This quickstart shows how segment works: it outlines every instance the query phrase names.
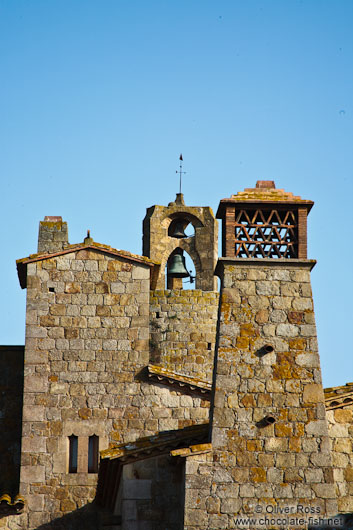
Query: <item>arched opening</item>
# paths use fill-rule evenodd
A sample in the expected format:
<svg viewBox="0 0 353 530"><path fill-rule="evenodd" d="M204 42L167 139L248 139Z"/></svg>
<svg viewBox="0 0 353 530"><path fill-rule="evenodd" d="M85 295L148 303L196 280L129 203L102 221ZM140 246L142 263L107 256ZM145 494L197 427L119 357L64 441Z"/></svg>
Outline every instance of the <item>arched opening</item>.
<svg viewBox="0 0 353 530"><path fill-rule="evenodd" d="M68 437L69 443L69 473L77 473L78 457L78 437L74 435L72 435Z"/></svg>
<svg viewBox="0 0 353 530"><path fill-rule="evenodd" d="M177 217L173 219L168 228L168 236L173 238L180 239L192 237L195 235L195 230L193 225L190 220L184 217Z"/></svg>
<svg viewBox="0 0 353 530"><path fill-rule="evenodd" d="M194 263L190 255L184 250L178 247L170 254L170 255L167 261L165 273L166 281L166 289L195 289L196 271Z"/></svg>
<svg viewBox="0 0 353 530"><path fill-rule="evenodd" d="M99 441L99 437L95 435L89 437L88 456L88 472L91 473L97 473L98 471L98 463Z"/></svg>

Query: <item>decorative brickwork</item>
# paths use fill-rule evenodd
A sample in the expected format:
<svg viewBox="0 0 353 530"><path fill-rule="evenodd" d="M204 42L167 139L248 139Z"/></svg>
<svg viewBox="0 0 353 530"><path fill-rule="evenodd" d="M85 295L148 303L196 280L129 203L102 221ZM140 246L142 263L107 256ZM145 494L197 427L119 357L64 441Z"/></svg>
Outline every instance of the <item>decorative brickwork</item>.
<svg viewBox="0 0 353 530"><path fill-rule="evenodd" d="M313 201L306 201L292 194L276 189L273 181L258 181L255 188L248 188L228 199L222 199L217 212L217 217L222 219L222 255L227 257L268 258L296 258L305 259L307 255L307 229L306 225L307 215L313 205Z"/></svg>

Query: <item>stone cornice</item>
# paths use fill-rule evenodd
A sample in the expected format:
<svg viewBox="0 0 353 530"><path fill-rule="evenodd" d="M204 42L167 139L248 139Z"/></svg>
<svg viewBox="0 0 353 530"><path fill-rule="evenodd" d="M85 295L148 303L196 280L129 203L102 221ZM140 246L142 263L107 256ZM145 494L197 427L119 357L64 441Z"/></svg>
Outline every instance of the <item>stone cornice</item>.
<svg viewBox="0 0 353 530"><path fill-rule="evenodd" d="M245 267L243 266L266 268L307 269L311 271L316 264L316 260L302 259L293 259L281 258L277 259L255 258L236 258L221 257L218 260L215 270L215 274L219 277L222 275L226 266L239 267Z"/></svg>

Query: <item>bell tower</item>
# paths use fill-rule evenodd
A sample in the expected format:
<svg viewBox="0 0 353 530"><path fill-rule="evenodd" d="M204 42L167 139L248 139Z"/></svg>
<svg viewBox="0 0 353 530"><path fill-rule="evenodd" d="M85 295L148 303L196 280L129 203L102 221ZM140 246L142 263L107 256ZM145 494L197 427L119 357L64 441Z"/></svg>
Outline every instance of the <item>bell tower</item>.
<svg viewBox="0 0 353 530"><path fill-rule="evenodd" d="M161 264L159 273L155 284L157 289L166 289L166 274L167 276L167 289L183 289L182 280L190 275L186 269L184 252L188 254L192 260L195 268L196 274L195 282L196 288L205 291L214 291L217 287L217 281L214 275L218 254L218 223L210 207L185 206L183 193L178 193L175 200L166 206L155 205L147 209L146 215L143 222L143 255ZM193 235L186 235L187 229L192 230Z"/></svg>

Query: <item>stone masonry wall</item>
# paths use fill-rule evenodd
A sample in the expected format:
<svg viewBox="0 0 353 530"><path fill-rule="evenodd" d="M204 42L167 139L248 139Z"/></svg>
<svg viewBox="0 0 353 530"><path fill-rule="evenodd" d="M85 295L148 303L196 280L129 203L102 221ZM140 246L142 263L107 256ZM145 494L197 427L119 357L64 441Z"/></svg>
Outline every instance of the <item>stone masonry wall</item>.
<svg viewBox="0 0 353 530"><path fill-rule="evenodd" d="M185 528L193 530L238 528L237 513L259 518L255 510L256 506L265 511L267 504L276 508L289 506L292 514L300 516L300 504L311 510L318 510L321 517L337 512L337 507L318 352L310 280L311 261L280 260L220 259L219 271L222 277L220 325L213 404L211 408L213 463L203 464L203 472L198 471L201 463L195 456L196 475L186 474ZM196 492L200 488L205 499L205 511L189 498L192 491ZM274 348L273 353L265 353L262 349L267 344ZM262 527L255 522L251 528Z"/></svg>
<svg viewBox="0 0 353 530"><path fill-rule="evenodd" d="M219 292L193 290L158 290L151 291L150 302L150 324L151 338L150 342L151 356L151 362L173 371L192 376L211 382L212 378L219 298Z"/></svg>
<svg viewBox="0 0 353 530"><path fill-rule="evenodd" d="M208 420L208 408L203 401L168 389L160 385L145 382L138 377L149 362L149 320L150 270L147 264L134 262L94 249L85 249L46 259L27 264L27 317L25 361L21 482L21 492L28 502L25 527L30 529L75 510L82 509L94 498L97 479L97 473L87 473L87 458L88 436L99 435L99 450L106 448L109 443L134 441L138 437L152 435L159 431L180 428L193 423L202 423ZM78 436L78 473L68 473L68 438L72 434Z"/></svg>
<svg viewBox="0 0 353 530"><path fill-rule="evenodd" d="M124 465L118 497L120 501L115 512L121 514L122 518L121 528L128 530L166 530L181 530L182 526L183 513L184 461L164 455L133 463Z"/></svg>
<svg viewBox="0 0 353 530"><path fill-rule="evenodd" d="M353 417L353 406L344 406L346 407L327 411L327 415L331 448L334 478L337 490L338 502L338 512L353 512Z"/></svg>

